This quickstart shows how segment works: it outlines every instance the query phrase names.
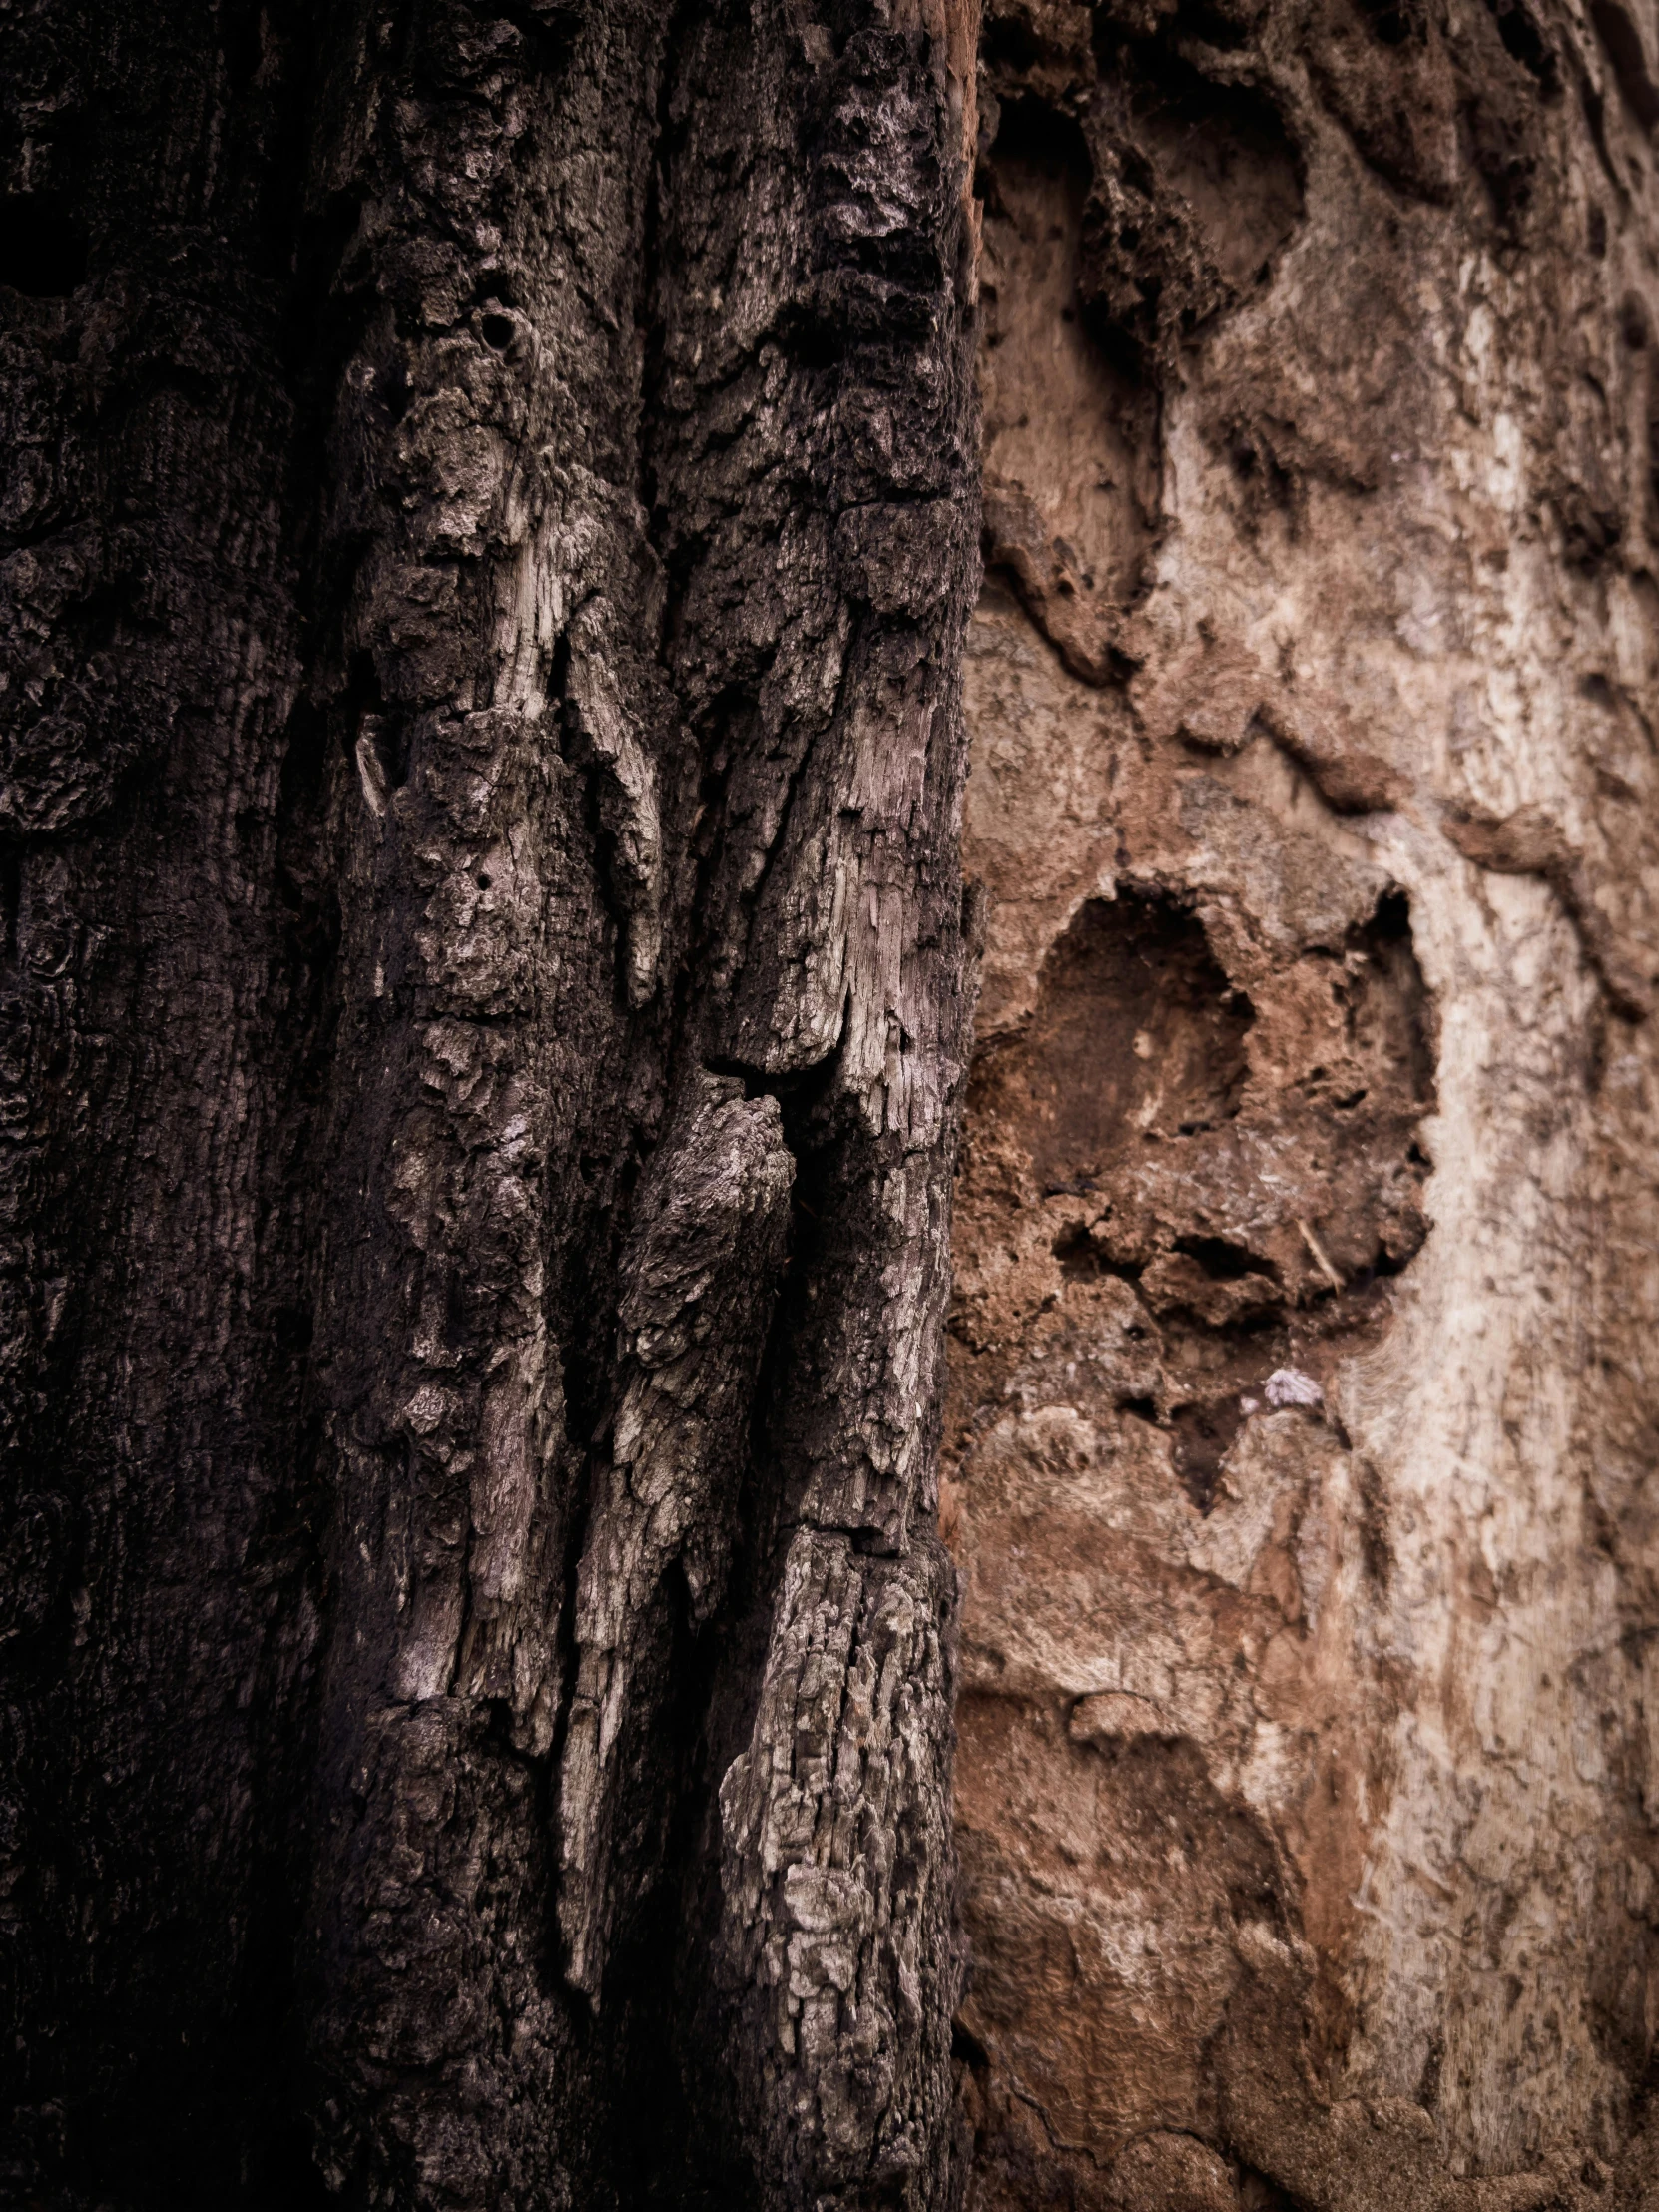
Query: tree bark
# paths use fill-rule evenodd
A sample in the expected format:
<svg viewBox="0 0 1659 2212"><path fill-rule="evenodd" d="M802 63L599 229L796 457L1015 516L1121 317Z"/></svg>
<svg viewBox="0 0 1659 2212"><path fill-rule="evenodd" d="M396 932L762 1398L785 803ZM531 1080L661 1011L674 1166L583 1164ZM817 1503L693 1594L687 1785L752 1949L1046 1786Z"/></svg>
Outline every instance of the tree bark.
<svg viewBox="0 0 1659 2212"><path fill-rule="evenodd" d="M983 34L985 591L969 642L966 866L985 886L985 966L958 1201L945 1529L967 1570L956 1802L973 1976L961 2026L979 2205L1160 2212L1654 2205L1656 1950L1654 1067L1655 508L1652 27L1622 9L1518 5L1075 7L994 0Z"/></svg>
<svg viewBox="0 0 1659 2212"><path fill-rule="evenodd" d="M1656 226L1659 46L1618 0L993 1L859 0L812 11L724 0L409 0L332 10L19 0L4 26L0 1237L6 2200L76 2212L155 2205L1070 2207L1070 2212L1654 2212L1659 1943L1655 1323Z"/></svg>
<svg viewBox="0 0 1659 2212"><path fill-rule="evenodd" d="M157 9L22 8L6 24L5 1000L6 1844L15 2113L4 2152L14 2202L393 2205L945 2204L959 2191L948 2043L960 1978L948 1828L955 1574L936 1537L937 1369L967 1011L957 839L965 752L959 646L977 567L968 206L974 26L940 9L472 5L218 10L167 0Z"/></svg>

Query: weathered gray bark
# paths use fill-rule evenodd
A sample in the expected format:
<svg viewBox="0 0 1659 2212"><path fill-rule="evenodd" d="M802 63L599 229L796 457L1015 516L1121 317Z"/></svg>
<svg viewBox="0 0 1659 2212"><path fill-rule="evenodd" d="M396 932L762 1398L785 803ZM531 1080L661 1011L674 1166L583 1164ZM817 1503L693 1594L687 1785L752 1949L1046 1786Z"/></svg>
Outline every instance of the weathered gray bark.
<svg viewBox="0 0 1659 2212"><path fill-rule="evenodd" d="M971 26L927 9L525 4L80 10L48 0L5 21L5 1749L11 2199L73 2204L368 2202L409 2206L949 2203L959 2189L948 2046L960 1975L948 1811L954 1573L935 1536L936 1369L968 999L956 850L964 752L958 657L977 560L970 323Z"/></svg>

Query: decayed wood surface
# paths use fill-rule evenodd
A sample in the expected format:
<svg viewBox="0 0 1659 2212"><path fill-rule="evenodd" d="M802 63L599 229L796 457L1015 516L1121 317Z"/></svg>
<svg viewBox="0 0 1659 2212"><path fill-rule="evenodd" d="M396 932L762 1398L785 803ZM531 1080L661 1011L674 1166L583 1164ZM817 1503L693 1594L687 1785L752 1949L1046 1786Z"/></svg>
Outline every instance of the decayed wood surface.
<svg viewBox="0 0 1659 2212"><path fill-rule="evenodd" d="M1393 2207L1652 2206L1659 2175L1650 2111L1659 1992L1654 1460L1655 644L1653 27L1617 5L1078 7L995 0L983 38L985 594L970 639L966 869L984 885L985 966L958 1201L945 1529L966 1570L956 1803L973 1973L962 2022L980 2207L1392 2212Z"/></svg>

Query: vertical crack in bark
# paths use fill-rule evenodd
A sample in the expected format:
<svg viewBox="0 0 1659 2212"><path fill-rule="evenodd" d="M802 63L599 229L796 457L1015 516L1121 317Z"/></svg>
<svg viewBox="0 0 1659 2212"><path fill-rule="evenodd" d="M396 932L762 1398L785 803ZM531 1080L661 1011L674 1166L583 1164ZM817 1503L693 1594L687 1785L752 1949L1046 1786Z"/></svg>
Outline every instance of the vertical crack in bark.
<svg viewBox="0 0 1659 2212"><path fill-rule="evenodd" d="M794 1169L774 1099L747 1100L735 1079L702 1077L669 1127L641 1185L621 1270L619 1399L582 1556L574 1625L580 1661L560 1773L561 1919L572 1982L598 2002L617 1899L612 1872L614 1831L663 1794L676 1754L657 1740L653 1708L663 1703L664 1609L683 1601L696 1628L709 1623L725 1598L735 1534L736 1488L749 1443L753 1393L785 1254ZM631 1887L662 1874L634 1854L625 1869Z"/></svg>

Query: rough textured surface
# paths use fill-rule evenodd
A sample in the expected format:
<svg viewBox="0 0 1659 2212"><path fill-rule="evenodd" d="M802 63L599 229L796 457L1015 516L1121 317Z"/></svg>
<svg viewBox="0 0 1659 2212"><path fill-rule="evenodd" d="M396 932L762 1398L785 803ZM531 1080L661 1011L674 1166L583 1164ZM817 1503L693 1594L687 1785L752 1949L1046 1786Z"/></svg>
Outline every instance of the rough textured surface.
<svg viewBox="0 0 1659 2212"><path fill-rule="evenodd" d="M1622 0L997 0L984 30L956 0L648 7L643 0L281 0L261 10L11 0L0 89L0 1615L8 2199L72 2212L183 2204L439 2208L1116 2206L1123 2212L1653 2212L1659 1898L1654 1384L1655 286L1651 196L1659 48ZM960 1182L943 1507L936 1478L951 1174L978 941L984 1004ZM964 902L960 646L976 572L975 299L988 583L971 635ZM958 1843L973 1982L952 1909Z"/></svg>
<svg viewBox="0 0 1659 2212"><path fill-rule="evenodd" d="M943 1526L966 1571L957 1814L973 1968L958 2041L980 2207L1122 2207L1127 2212L1647 2204L1659 2153L1645 2132L1659 1997L1655 1932L1653 1343L1655 581L1651 29L1620 8L1073 5L997 0L982 45L986 589L970 639L966 868L984 885L984 982L958 1202Z"/></svg>
<svg viewBox="0 0 1659 2212"><path fill-rule="evenodd" d="M948 2045L960 1978L948 1808L955 1573L936 1544L937 1371L968 1006L957 840L965 750L959 658L978 556L970 318L974 20L958 8L519 3L89 9L24 1L4 13L0 296L5 406L3 776L5 1662L0 1799L10 1996L3 2194L58 2207L346 2201L399 2207L947 2204L959 2189Z"/></svg>
<svg viewBox="0 0 1659 2212"><path fill-rule="evenodd" d="M579 1669L564 1741L560 1789L562 1859L559 1907L572 1981L598 2000L613 1918L620 1905L612 1876L617 1824L649 1821L661 1801L660 1765L673 1751L656 1743L637 1688L643 1676L660 1697L670 1685L665 1649L673 1639L671 1573L683 1578L690 1624L703 1627L716 1615L726 1594L754 1388L786 1254L793 1169L775 1099L745 1100L738 1080L704 1076L652 1159L620 1270L622 1341L610 1468L598 1477L578 1579L575 1626ZM661 1872L637 1847L622 1856L630 1880ZM626 1762L636 1805L620 1802L619 1774Z"/></svg>

